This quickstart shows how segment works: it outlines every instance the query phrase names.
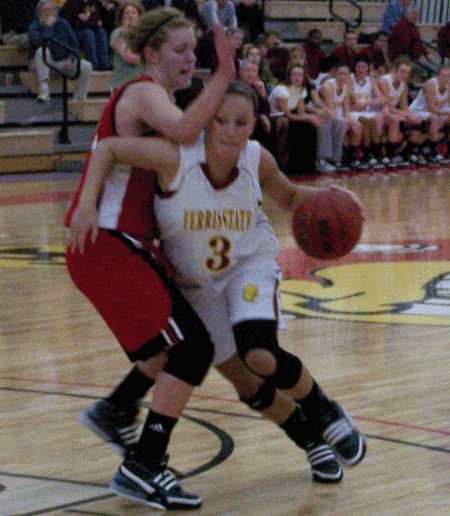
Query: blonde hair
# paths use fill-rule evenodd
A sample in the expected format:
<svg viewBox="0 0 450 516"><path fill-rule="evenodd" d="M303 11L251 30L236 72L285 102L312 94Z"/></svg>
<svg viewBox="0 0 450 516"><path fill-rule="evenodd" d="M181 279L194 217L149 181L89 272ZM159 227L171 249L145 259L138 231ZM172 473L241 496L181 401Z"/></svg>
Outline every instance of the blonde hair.
<svg viewBox="0 0 450 516"><path fill-rule="evenodd" d="M159 50L163 44L167 41L169 32L175 29L184 28L193 28L193 23L185 17L181 11L175 8L167 7L153 9L144 13L139 20L136 28L130 36L130 44L133 51L142 55L144 48L148 46L155 50Z"/></svg>

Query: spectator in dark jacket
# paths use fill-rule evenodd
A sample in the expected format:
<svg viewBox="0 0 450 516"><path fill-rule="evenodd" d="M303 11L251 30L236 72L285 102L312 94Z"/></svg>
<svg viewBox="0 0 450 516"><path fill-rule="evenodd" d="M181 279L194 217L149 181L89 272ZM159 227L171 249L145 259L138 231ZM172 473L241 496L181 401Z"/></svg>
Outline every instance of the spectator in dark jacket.
<svg viewBox="0 0 450 516"><path fill-rule="evenodd" d="M255 42L255 40L259 35L264 33L264 14L261 7L256 0L239 0L236 6L236 14L238 22L238 26L245 31L246 42Z"/></svg>
<svg viewBox="0 0 450 516"><path fill-rule="evenodd" d="M36 18L30 25L28 31L29 56L36 71L38 78L40 89L37 100L44 103L50 100L49 81L49 68L44 61L43 42L48 38L52 38L48 43L46 55L46 61L69 76L76 73L75 56L79 48L78 41L71 27L67 21L57 16L57 9L51 0L41 0L38 4L36 10ZM87 61L81 59L80 70L80 75L76 82L74 93L74 98L78 100L84 100L88 92L92 65ZM72 52L58 42L72 48Z"/></svg>
<svg viewBox="0 0 450 516"><path fill-rule="evenodd" d="M97 6L96 0L66 0L60 11L60 16L66 19L74 30L80 44L84 51L87 60L91 62L94 70L110 70L111 66L109 58L109 42L107 33L103 26Z"/></svg>

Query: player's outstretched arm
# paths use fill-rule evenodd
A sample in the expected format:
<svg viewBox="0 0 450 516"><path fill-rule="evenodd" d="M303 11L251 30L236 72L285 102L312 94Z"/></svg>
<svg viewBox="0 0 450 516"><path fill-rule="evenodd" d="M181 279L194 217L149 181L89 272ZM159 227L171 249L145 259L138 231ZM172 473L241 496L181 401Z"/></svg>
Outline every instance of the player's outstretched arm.
<svg viewBox="0 0 450 516"><path fill-rule="evenodd" d="M279 169L275 159L270 152L261 147L260 169L259 170L261 187L264 193L268 195L281 209L292 212L299 206L308 194L319 190L336 189L348 194L349 202L353 203L362 211L362 205L354 193L343 188L333 185L331 187L323 188L312 187L296 184L289 180Z"/></svg>

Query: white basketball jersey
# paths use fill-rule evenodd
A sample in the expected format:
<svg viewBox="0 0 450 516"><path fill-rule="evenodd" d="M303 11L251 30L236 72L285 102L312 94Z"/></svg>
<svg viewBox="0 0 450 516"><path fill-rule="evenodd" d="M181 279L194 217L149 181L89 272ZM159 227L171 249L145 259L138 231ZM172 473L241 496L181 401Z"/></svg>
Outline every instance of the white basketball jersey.
<svg viewBox="0 0 450 516"><path fill-rule="evenodd" d="M278 242L267 218L261 209L262 197L259 181L260 143L250 140L241 153L236 169L226 185L215 185L206 166L204 142L202 137L192 146L180 146L181 152L180 167L167 193L156 199L156 212L161 234L161 239L167 256L177 270L179 283L188 287L211 286L219 291L223 289L239 263L247 257L261 253L270 254L274 256L278 255Z"/></svg>
<svg viewBox="0 0 450 516"><path fill-rule="evenodd" d="M381 77L385 79L388 84L389 89L388 96L388 101L391 106L395 108L398 104L405 87L405 83L401 82L398 88L395 88L393 84L393 79L391 74L388 74Z"/></svg>
<svg viewBox="0 0 450 516"><path fill-rule="evenodd" d="M435 98L434 96L435 104L437 109L444 109L448 108L449 104L449 89L447 86L442 93L439 89L438 79L436 77L429 80L435 84ZM417 96L410 105L410 109L413 111L429 111L429 109L426 98L423 88L421 88Z"/></svg>
<svg viewBox="0 0 450 516"><path fill-rule="evenodd" d="M353 88L353 96L356 102L365 102L369 101L373 99L372 84L369 76L365 76L363 83L359 83L355 77L352 73L351 77ZM365 111L370 111L367 107Z"/></svg>
<svg viewBox="0 0 450 516"><path fill-rule="evenodd" d="M342 92L338 94L337 88L337 84L336 79L332 78L325 82L331 84L333 88L333 105L335 109L335 113L336 117L341 118L343 117L343 103L345 99L347 92L347 87L344 83L343 89L342 87Z"/></svg>

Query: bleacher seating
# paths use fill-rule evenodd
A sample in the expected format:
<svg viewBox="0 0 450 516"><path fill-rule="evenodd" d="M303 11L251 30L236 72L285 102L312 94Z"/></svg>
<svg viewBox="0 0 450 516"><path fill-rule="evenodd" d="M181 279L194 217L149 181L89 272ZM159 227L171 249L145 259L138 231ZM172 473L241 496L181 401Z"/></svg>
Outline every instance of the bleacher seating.
<svg viewBox="0 0 450 516"><path fill-rule="evenodd" d="M26 107L23 111L24 120L34 120L31 124L24 123L22 127L14 127L9 114L8 103L23 101L27 98L34 109L37 104L35 98L38 90L38 86L35 73L29 70L26 52L12 45L0 45L0 157L0 173L27 170L51 170L57 161L70 159L71 155L83 158L96 122L110 94L111 72L93 72L88 100L84 103L69 101L70 124L77 124L77 128L83 128L81 139L72 145L58 145L58 135L61 125L61 104L62 80L58 75L51 75L50 88L53 101L46 107L41 106L38 116L28 112ZM342 41L344 30L342 21L333 20L329 12L328 1L310 0L266 0L264 5L266 18L266 30L275 29L279 31L281 38L293 43L304 39L311 28L316 27L322 31L324 38L337 45ZM385 1L363 0L359 3L363 9L363 23L357 30L373 32L379 28L386 5ZM332 4L335 13L348 19L354 19L358 13L357 9L346 1L338 0ZM419 23L419 27L422 37L429 42L435 40L439 26ZM197 75L206 81L210 74L209 70L198 70ZM70 94L73 90L73 84L68 80L68 90ZM49 122L51 110L55 123ZM55 0L60 7L65 0ZM13 76L13 87L7 85L11 80ZM37 126L42 119L42 128Z"/></svg>

